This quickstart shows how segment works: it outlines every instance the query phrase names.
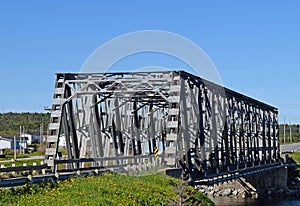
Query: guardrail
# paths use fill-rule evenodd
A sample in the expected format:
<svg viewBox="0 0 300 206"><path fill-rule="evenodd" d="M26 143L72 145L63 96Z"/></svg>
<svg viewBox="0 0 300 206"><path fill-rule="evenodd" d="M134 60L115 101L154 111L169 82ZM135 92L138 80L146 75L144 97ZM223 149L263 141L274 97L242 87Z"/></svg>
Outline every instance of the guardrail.
<svg viewBox="0 0 300 206"><path fill-rule="evenodd" d="M154 154L150 154L152 155L130 156L109 157L95 158L84 158L78 159L58 160L54 160L55 170L54 172L66 172L81 171L95 169L104 169L104 168L117 170L126 168L127 171L140 171L144 169L150 168L154 166L159 166L163 165L163 159L156 159ZM92 165L88 167L83 167L81 164L83 163L91 163ZM109 161L117 161L120 163L118 164L109 164ZM59 165L62 165L65 164L65 169L59 169Z"/></svg>
<svg viewBox="0 0 300 206"><path fill-rule="evenodd" d="M151 168L154 166L158 166L163 163L163 159L155 159L154 153L150 155L134 156L107 157L99 158L83 158L79 159L59 160L54 160L55 170L54 172L52 168L45 164L30 166L25 165L23 166L15 166L3 168L4 167L0 168L0 174L11 173L20 175L20 177L6 178L2 178L0 182L0 187L9 187L20 186L29 183L33 184L37 184L46 181L52 180L56 181L60 180L64 180L74 176L99 175L106 171L111 171L123 173L128 172L143 171ZM99 164L109 163L106 161L118 161L121 163L116 165L115 164L99 166ZM95 166L81 167L83 163L91 163ZM26 176L23 174L30 174ZM65 164L65 167L61 166Z"/></svg>
<svg viewBox="0 0 300 206"><path fill-rule="evenodd" d="M44 175L34 176L29 175L26 177L11 178L7 179L2 179L0 182L0 187L10 187L21 186L25 184L31 183L32 184L38 184L47 181L58 181L58 180L62 181L68 179L72 177L80 176L99 175L100 175L104 172L109 171L105 169L101 170L97 170L96 168L96 170L81 172L80 171L67 173L60 173Z"/></svg>
<svg viewBox="0 0 300 206"><path fill-rule="evenodd" d="M15 167L15 166L10 167L0 168L0 173L11 172L20 172L29 171L33 172L31 171L36 171L45 169L49 169L47 165L48 164L41 164L43 165L29 166L19 166Z"/></svg>

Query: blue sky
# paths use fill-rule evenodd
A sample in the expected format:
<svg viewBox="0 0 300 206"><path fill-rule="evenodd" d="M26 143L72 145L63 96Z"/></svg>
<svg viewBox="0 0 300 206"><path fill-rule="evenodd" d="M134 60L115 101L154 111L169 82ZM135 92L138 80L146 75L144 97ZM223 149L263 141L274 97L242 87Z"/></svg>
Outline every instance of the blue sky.
<svg viewBox="0 0 300 206"><path fill-rule="evenodd" d="M90 54L98 47L107 41L125 33L143 30L160 30L172 32L183 36L194 42L203 49L214 63L226 87L267 103L279 108L279 116L282 124L283 117L296 123L300 123L300 97L299 93L300 85L299 81L300 77L300 1L243 1L191 1L187 3L181 3L174 1L110 1L106 3L102 1L32 1L0 1L0 112L43 111L44 106L51 106L55 76L56 72L79 72L82 65ZM171 65L175 67L181 67L180 63L174 61ZM127 61L133 63L148 59L138 58L134 61Z"/></svg>

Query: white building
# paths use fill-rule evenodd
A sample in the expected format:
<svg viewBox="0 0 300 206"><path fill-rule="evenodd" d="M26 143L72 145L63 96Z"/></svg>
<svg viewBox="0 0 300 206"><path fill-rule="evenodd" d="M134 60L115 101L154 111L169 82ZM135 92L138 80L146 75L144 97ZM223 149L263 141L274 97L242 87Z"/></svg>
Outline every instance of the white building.
<svg viewBox="0 0 300 206"><path fill-rule="evenodd" d="M63 147L62 148L66 147L66 139L64 135L62 136L60 136L59 139L59 147Z"/></svg>
<svg viewBox="0 0 300 206"><path fill-rule="evenodd" d="M0 136L0 150L7 149L14 149L15 145L16 147L16 149L21 149L19 148L26 149L27 147L27 141L23 140L22 139L22 143L19 138L20 137L16 137L16 146L15 144L14 146L14 141L13 139L5 138Z"/></svg>
<svg viewBox="0 0 300 206"><path fill-rule="evenodd" d="M26 134L21 134L22 142L25 140L26 142L27 140L27 145L31 145L33 141L33 135L25 133Z"/></svg>
<svg viewBox="0 0 300 206"><path fill-rule="evenodd" d="M10 139L5 138L0 136L0 149L9 149L13 148L13 141Z"/></svg>

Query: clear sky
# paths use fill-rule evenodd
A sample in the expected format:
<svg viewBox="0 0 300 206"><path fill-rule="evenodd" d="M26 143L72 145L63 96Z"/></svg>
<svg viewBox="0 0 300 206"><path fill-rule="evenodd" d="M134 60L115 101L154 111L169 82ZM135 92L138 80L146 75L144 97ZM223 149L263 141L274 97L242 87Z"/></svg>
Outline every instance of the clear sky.
<svg viewBox="0 0 300 206"><path fill-rule="evenodd" d="M295 123L300 123L300 80L300 2L295 0L287 1L229 1L189 1L189 3L178 3L179 1L108 1L62 1L23 1L0 1L0 112L41 112L45 106L51 106L55 77L56 72L79 72L82 65L90 54L98 47L109 40L123 34L140 30L160 30L172 32L183 36L194 42L204 50L214 63L226 87L267 103L279 108L279 116L282 124L283 117Z"/></svg>

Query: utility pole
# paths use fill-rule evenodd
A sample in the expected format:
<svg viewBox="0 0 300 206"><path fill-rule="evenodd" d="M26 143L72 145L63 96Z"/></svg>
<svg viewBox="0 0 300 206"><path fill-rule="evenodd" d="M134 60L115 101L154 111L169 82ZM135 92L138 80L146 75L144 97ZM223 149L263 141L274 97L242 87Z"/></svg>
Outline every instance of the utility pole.
<svg viewBox="0 0 300 206"><path fill-rule="evenodd" d="M24 143L25 137L25 126L23 126L23 138L22 139ZM22 152L24 154L25 154L25 150L24 146L25 146L23 143Z"/></svg>
<svg viewBox="0 0 300 206"><path fill-rule="evenodd" d="M290 133L290 143L292 143L291 129L291 119L289 119L289 123Z"/></svg>
<svg viewBox="0 0 300 206"><path fill-rule="evenodd" d="M285 120L285 116L284 119L284 145L286 142L285 134L286 136L285 131L285 123L286 125Z"/></svg>
<svg viewBox="0 0 300 206"><path fill-rule="evenodd" d="M42 144L43 134L43 123L41 123L40 126L40 146Z"/></svg>
<svg viewBox="0 0 300 206"><path fill-rule="evenodd" d="M300 141L300 123L299 126L299 132L298 141Z"/></svg>
<svg viewBox="0 0 300 206"><path fill-rule="evenodd" d="M16 160L16 136L14 134L14 160Z"/></svg>
<svg viewBox="0 0 300 206"><path fill-rule="evenodd" d="M20 154L22 154L21 144L22 140L22 126L20 126L20 136L19 140L20 138L19 144Z"/></svg>

